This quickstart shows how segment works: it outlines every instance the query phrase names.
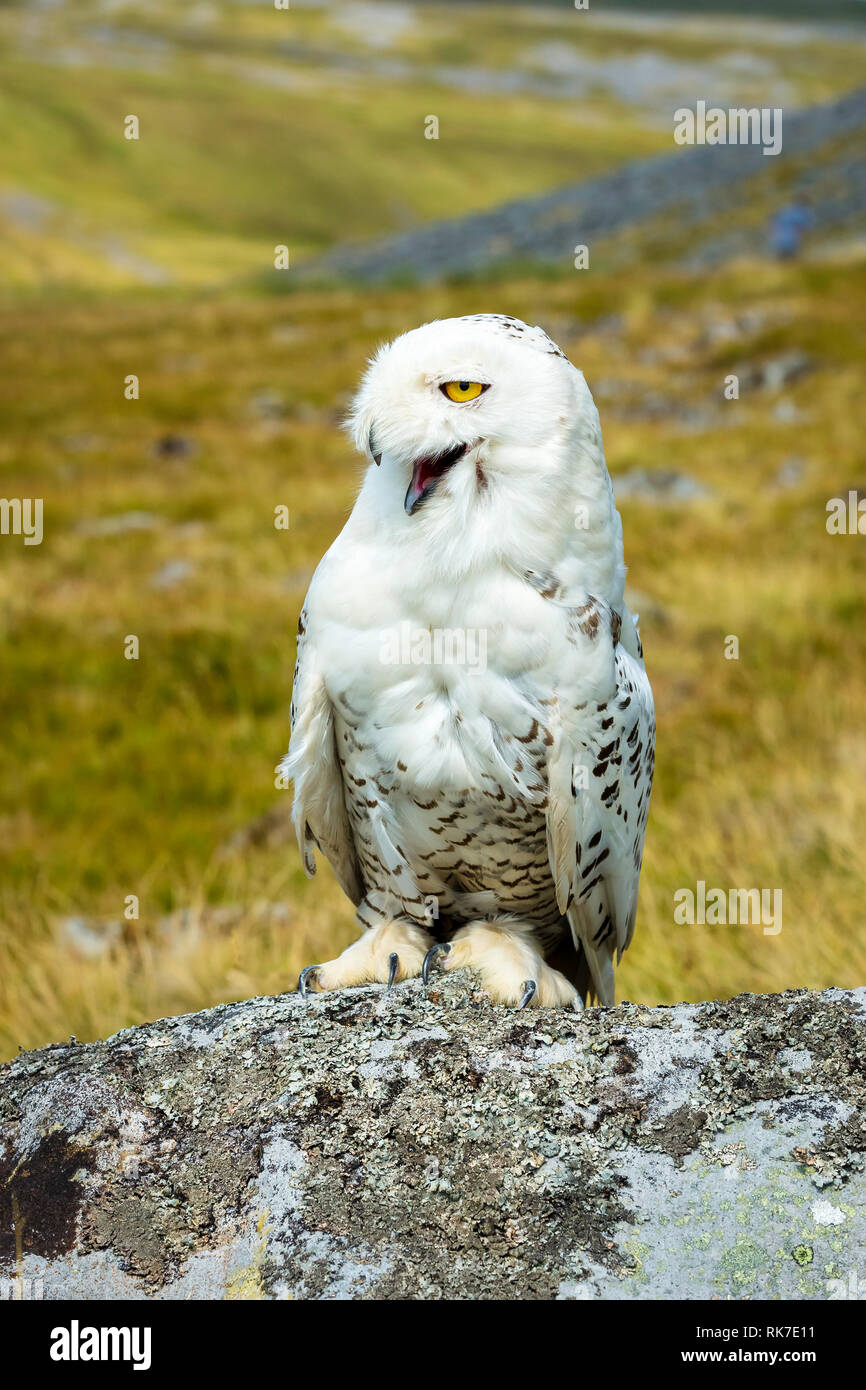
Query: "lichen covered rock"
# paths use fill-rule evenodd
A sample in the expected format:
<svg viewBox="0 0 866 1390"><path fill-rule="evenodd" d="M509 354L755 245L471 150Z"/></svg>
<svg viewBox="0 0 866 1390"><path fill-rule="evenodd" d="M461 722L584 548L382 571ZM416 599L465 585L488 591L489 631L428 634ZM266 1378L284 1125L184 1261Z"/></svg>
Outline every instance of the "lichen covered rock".
<svg viewBox="0 0 866 1390"><path fill-rule="evenodd" d="M448 1298L835 1297L866 1276L862 1252L866 1245L866 991L787 994L655 1009L626 1004L610 1010L514 1012L492 1006L467 973L456 971L425 992L419 981L321 996L262 998L127 1030L100 1044L57 1046L20 1056L0 1070L0 1279L36 1280L46 1298Z"/></svg>

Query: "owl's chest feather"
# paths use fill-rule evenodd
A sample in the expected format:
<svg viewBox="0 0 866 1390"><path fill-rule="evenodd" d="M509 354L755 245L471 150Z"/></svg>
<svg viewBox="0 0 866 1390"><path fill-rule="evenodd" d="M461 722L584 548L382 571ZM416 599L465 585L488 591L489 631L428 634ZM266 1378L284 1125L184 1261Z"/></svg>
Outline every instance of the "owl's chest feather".
<svg viewBox="0 0 866 1390"><path fill-rule="evenodd" d="M489 735L492 751L487 765L476 770L458 735L449 730L449 711L437 712L444 722L440 747L408 746L412 741L403 735L401 755L391 765L364 742L364 728L338 722L338 738L350 824L366 887L398 898L401 912L421 918L432 900L439 911L464 921L493 912L521 913L550 928L559 921L549 871L545 819L546 799L543 773L546 729L534 718L523 733ZM441 763L464 780L444 781ZM523 776L529 785L525 793L518 784Z"/></svg>

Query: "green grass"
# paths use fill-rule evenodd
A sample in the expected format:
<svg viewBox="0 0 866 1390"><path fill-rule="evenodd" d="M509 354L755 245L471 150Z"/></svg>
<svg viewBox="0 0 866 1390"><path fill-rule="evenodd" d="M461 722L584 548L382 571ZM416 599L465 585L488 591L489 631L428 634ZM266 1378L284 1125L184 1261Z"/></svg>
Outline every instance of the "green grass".
<svg viewBox="0 0 866 1390"><path fill-rule="evenodd" d="M0 1054L69 1034L90 1037L143 1018L288 986L299 967L351 939L351 912L325 869L308 885L290 840L221 853L232 834L288 799L273 789L274 766L286 747L295 622L309 573L349 511L358 468L335 421L371 349L383 338L433 316L495 308L550 325L592 383L621 375L682 401L719 401L719 420L703 433L683 433L674 422L619 419L616 398L602 412L610 468L677 466L712 486L715 499L681 509L622 503L630 584L653 601L641 624L659 711L658 766L636 938L619 972L622 995L654 1002L784 987L861 984L866 970L860 837L866 805L864 538L826 535L825 499L866 481L859 421L866 284L862 256L786 267L753 263L699 278L659 270L374 294L310 293L283 298L142 296L90 303L7 307L3 314L1 493L45 497L45 542L36 548L4 536L0 602L5 675L0 692ZM784 931L774 938L750 928L674 927L672 892L696 882L784 889ZM777 423L763 393L721 403L721 380L735 361L758 360L794 343L814 355L816 370L785 392L802 413L798 424ZM57 932L66 914L118 921L128 894L140 896L141 912L105 954L88 960ZM161 518L155 530L99 539L81 532L81 523L135 508ZM748 310L762 313L764 324L733 348L708 341L704 326ZM161 457L152 446L169 431L190 439L197 451L187 459ZM773 486L778 467L794 453L804 461L802 482L788 491ZM161 565L187 561L190 575L166 591L150 585ZM269 390L285 403L279 418L261 418L252 402ZM141 400L123 401L122 378L132 369L141 376ZM274 530L273 508L289 505L291 530ZM726 634L739 635L740 661L723 659ZM123 639L138 634L141 659L124 661ZM220 905L240 905L228 923L212 913ZM591 326L619 314L621 332ZM193 925L165 915L191 906ZM255 905L287 903L286 919Z"/></svg>

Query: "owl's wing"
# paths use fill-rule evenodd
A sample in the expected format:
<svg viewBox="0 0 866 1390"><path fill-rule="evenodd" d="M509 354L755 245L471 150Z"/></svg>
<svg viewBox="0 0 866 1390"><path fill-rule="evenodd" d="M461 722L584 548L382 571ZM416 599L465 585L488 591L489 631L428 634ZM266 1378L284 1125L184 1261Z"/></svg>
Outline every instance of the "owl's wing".
<svg viewBox="0 0 866 1390"><path fill-rule="evenodd" d="M549 802L547 816L548 853L560 910L568 918L574 943L588 966L590 992L606 1005L614 1004L614 955L618 963L634 932L640 871L653 770L655 730L652 696L636 628L626 608L619 614L602 601L588 596L574 608L565 603L569 650L556 691L553 738L548 761Z"/></svg>
<svg viewBox="0 0 866 1390"><path fill-rule="evenodd" d="M281 768L294 781L293 821L307 877L312 877L316 871L314 847L318 847L327 857L341 886L352 902L358 905L363 895L362 879L345 803L343 780L337 752L333 706L328 695L309 628L309 615L306 605L300 616L291 708L291 736L289 752Z"/></svg>

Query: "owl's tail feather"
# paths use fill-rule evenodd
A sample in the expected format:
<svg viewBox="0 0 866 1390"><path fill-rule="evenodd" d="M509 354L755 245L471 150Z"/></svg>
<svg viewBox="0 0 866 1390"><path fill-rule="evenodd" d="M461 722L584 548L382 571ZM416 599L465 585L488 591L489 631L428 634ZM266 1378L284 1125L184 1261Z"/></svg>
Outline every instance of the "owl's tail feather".
<svg viewBox="0 0 866 1390"><path fill-rule="evenodd" d="M612 1007L615 1003L615 982L614 955L617 939L610 908L610 901L605 880L600 879L582 901L572 903L567 914L575 953L578 957L583 979L587 980L588 993L603 1006ZM588 998L584 993L583 986L574 981L587 1004Z"/></svg>
<svg viewBox="0 0 866 1390"><path fill-rule="evenodd" d="M577 989L586 1008L598 1002L598 994L589 963L581 946L580 952L576 954L576 962L572 981Z"/></svg>
<svg viewBox="0 0 866 1390"><path fill-rule="evenodd" d="M615 1003L615 990L614 971L612 955L604 944L598 951L585 943L581 943L580 966L582 977L586 983L586 994L582 983L576 985L584 1000L584 1004L597 1003L607 1007L613 1007Z"/></svg>

